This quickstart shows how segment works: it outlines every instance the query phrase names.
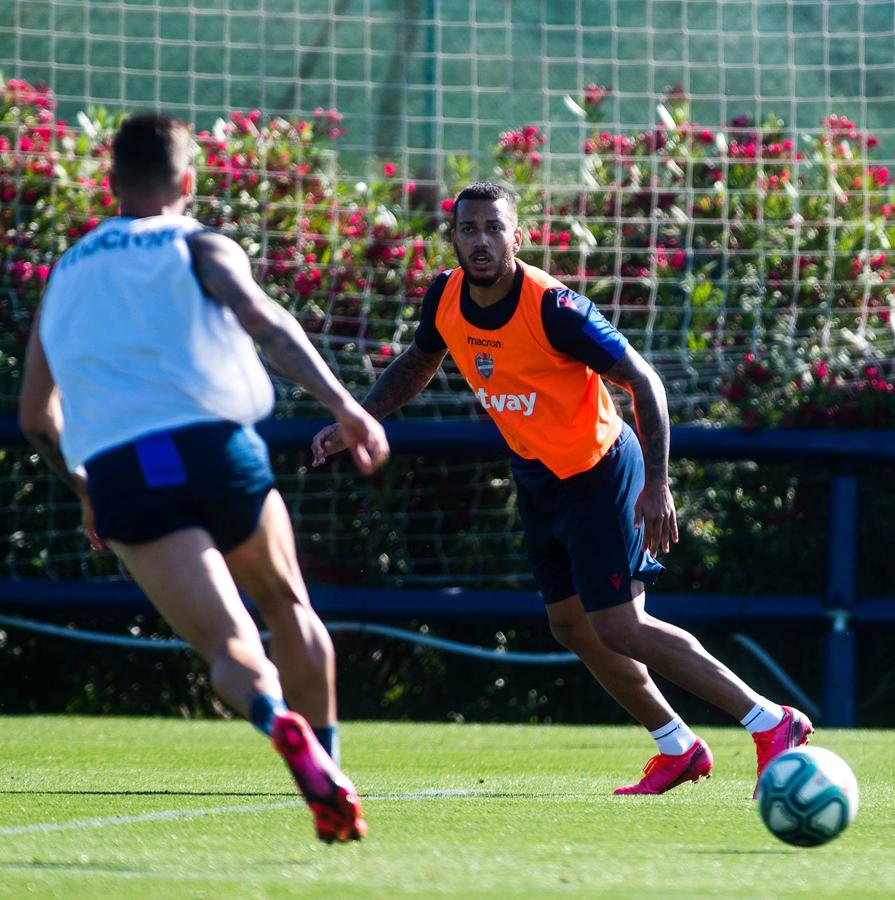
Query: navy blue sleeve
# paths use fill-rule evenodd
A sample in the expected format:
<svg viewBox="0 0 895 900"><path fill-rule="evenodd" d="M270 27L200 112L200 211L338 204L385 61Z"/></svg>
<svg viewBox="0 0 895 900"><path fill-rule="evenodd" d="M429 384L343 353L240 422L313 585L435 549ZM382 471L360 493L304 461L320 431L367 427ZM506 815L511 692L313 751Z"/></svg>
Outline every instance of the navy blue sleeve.
<svg viewBox="0 0 895 900"><path fill-rule="evenodd" d="M543 294L541 309L542 321L548 340L553 348L584 363L597 373L605 373L624 353L629 342L612 324L608 322L589 299L568 289L550 288Z"/></svg>
<svg viewBox="0 0 895 900"><path fill-rule="evenodd" d="M423 298L419 324L413 339L420 350L427 353L435 353L446 349L446 345L437 329L436 322L436 315L440 299L450 274L450 270L441 273L432 283Z"/></svg>

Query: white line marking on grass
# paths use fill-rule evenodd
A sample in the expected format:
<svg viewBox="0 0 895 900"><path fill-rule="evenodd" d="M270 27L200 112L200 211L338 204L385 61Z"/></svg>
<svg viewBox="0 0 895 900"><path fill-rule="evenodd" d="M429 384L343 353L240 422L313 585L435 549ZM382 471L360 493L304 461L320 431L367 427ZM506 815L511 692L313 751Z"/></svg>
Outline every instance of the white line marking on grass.
<svg viewBox="0 0 895 900"><path fill-rule="evenodd" d="M72 820L64 822L49 822L0 827L0 836L6 836L76 830L96 829L105 827L194 818L232 813L285 809L300 806L302 802L297 799L281 802L223 806L206 808L158 811L132 815ZM473 793L463 789L432 790L414 792L361 795L364 800L376 801L387 800L407 800L469 797Z"/></svg>
<svg viewBox="0 0 895 900"><path fill-rule="evenodd" d="M243 805L233 805L207 808L159 811L133 815L74 820L63 822L36 823L25 825L0 827L0 836L100 828L115 825L123 825L191 818L235 812L247 812L268 809L281 809L296 806L301 801L291 800L286 802Z"/></svg>

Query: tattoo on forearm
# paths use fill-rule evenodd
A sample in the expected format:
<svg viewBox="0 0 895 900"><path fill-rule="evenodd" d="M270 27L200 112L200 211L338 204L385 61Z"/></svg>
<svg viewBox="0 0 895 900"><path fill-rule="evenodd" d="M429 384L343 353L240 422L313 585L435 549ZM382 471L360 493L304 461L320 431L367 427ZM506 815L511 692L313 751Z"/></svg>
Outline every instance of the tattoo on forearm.
<svg viewBox="0 0 895 900"><path fill-rule="evenodd" d="M256 334L255 338L262 355L276 372L289 378L315 394L325 386L321 375L319 362L316 357L309 354L308 349L300 345L293 336L284 327L273 325L270 330L262 334Z"/></svg>
<svg viewBox="0 0 895 900"><path fill-rule="evenodd" d="M659 379L637 353L628 353L617 361L615 365L605 374L607 379L627 391L632 397L636 422L645 460L646 475L649 480L665 480L668 476L668 461L670 442L670 427L664 388Z"/></svg>
<svg viewBox="0 0 895 900"><path fill-rule="evenodd" d="M639 397L635 394L634 407L638 430L644 453L646 470L648 480L665 480L668 474L669 434L669 424L667 415L657 402L654 393Z"/></svg>
<svg viewBox="0 0 895 900"><path fill-rule="evenodd" d="M364 408L374 417L381 420L399 408L422 391L429 383L437 370L437 365L433 368L431 362L417 356L411 351L407 351L395 360L378 379L363 402Z"/></svg>

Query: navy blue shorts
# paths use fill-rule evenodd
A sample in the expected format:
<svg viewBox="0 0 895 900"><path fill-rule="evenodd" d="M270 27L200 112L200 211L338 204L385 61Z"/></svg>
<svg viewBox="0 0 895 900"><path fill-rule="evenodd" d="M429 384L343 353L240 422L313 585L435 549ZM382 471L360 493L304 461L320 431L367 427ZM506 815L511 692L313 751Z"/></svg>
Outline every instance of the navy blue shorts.
<svg viewBox="0 0 895 900"><path fill-rule="evenodd" d="M221 552L229 552L248 538L256 528L265 498L275 484L267 448L255 429L224 421L196 424L172 430L155 432L92 457L86 464L88 489L95 515L98 536L128 544L145 543L183 529L199 527L209 532Z"/></svg>
<svg viewBox="0 0 895 900"><path fill-rule="evenodd" d="M647 551L642 551L642 527L634 528L634 506L644 485L644 464L639 440L629 426L624 425L621 434L609 452L592 469L565 479L559 478L543 466L514 465L518 502L524 529L525 544L535 579L545 602L549 605L579 593L585 611L592 611L618 605L631 600L631 580L652 584L664 567Z"/></svg>

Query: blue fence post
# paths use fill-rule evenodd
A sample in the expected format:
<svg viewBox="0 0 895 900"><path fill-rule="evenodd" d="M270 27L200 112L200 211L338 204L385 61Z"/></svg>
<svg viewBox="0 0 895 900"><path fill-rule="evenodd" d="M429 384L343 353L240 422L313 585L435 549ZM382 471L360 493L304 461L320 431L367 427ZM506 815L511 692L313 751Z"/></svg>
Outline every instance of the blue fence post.
<svg viewBox="0 0 895 900"><path fill-rule="evenodd" d="M825 641L823 715L824 724L836 727L855 727L855 687L856 681L855 636L850 624L856 600L857 566L858 494L858 476L853 474L835 474L831 477L827 535L827 558L825 604L830 626Z"/></svg>

